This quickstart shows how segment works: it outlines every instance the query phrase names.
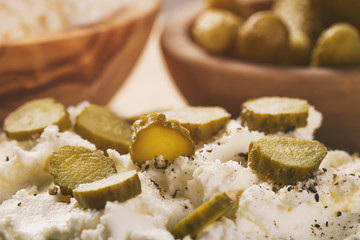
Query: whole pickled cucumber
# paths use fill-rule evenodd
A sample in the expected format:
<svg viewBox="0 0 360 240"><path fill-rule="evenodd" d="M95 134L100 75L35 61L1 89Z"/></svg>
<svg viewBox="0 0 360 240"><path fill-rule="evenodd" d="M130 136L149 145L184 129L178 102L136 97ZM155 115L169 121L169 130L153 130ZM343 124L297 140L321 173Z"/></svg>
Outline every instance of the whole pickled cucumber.
<svg viewBox="0 0 360 240"><path fill-rule="evenodd" d="M116 172L115 163L111 158L105 156L101 150L93 150L82 147L74 146L65 146L60 148L49 156L49 164L50 162L49 171L54 178L54 183L59 186L62 194L65 195L72 195L72 191L81 184L88 183L105 178Z"/></svg>
<svg viewBox="0 0 360 240"><path fill-rule="evenodd" d="M234 200L226 193L222 193L215 196L211 199L202 204L186 217L176 224L170 230L171 234L177 239L182 239L187 236L193 237L203 230L205 227L214 222L228 212L232 208L234 204Z"/></svg>
<svg viewBox="0 0 360 240"><path fill-rule="evenodd" d="M244 18L245 19L252 15L253 13L261 10L262 9L267 9L271 6L271 2L265 3L267 2L261 2L253 4L248 4L250 3L249 1L239 0L206 0L206 6L209 8L214 8L223 9L229 11L230 11Z"/></svg>
<svg viewBox="0 0 360 240"><path fill-rule="evenodd" d="M339 23L333 25L322 33L317 41L312 54L311 62L311 66L320 67L345 68L346 67L360 67L360 34L358 30L353 26L349 24L345 23Z"/></svg>
<svg viewBox="0 0 360 240"><path fill-rule="evenodd" d="M206 0L206 6L209 8L216 8L225 10L235 12L233 13L237 13L237 5L236 0Z"/></svg>
<svg viewBox="0 0 360 240"><path fill-rule="evenodd" d="M181 125L189 130L192 138L195 141L203 141L208 139L213 136L228 123L231 115L224 109L220 107L185 107L183 108L175 109L163 112L168 120L177 120Z"/></svg>
<svg viewBox="0 0 360 240"><path fill-rule="evenodd" d="M170 163L180 155L189 156L193 155L195 151L195 146L187 129L181 126L178 121L172 120L167 121L165 115L161 113L155 113L142 117L134 123L134 131L130 148L130 158L136 163L140 164L146 161L151 160L156 156L160 156L161 155Z"/></svg>
<svg viewBox="0 0 360 240"><path fill-rule="evenodd" d="M92 104L84 109L81 113L77 118L76 123L74 128L75 132L85 139L95 144L97 148L102 150L106 152L108 148L117 150L119 153L124 154L129 152L129 147L131 139L132 131L131 126L128 121L119 117L115 113L108 109L104 107Z"/></svg>
<svg viewBox="0 0 360 240"><path fill-rule="evenodd" d="M314 43L318 36L324 28L322 23L319 18L317 11L314 10L312 4L312 0L275 0L273 5L273 9L274 13L278 15L283 20L287 27L289 31L290 35L290 59L291 64L296 65L308 65L310 61L311 53Z"/></svg>
<svg viewBox="0 0 360 240"><path fill-rule="evenodd" d="M208 9L196 18L192 28L192 35L195 41L201 46L208 51L214 53L223 53L227 51L231 47L236 35L237 30L241 25L243 21L240 17L228 11L223 10L219 9Z"/></svg>
<svg viewBox="0 0 360 240"><path fill-rule="evenodd" d="M249 100L242 104L242 111L240 117L243 126L247 126L250 130L254 130L263 132L267 134L276 133L280 131L285 132L291 131L298 127L303 127L307 125L307 119L310 106L306 100L294 98L280 97L263 97L260 98Z"/></svg>
<svg viewBox="0 0 360 240"><path fill-rule="evenodd" d="M308 177L315 171L317 170L321 162L327 153L327 148L322 144L317 141L282 137L276 138L261 138L260 140L250 143L248 155L248 166L265 177L279 183L290 184L295 183Z"/></svg>
<svg viewBox="0 0 360 240"><path fill-rule="evenodd" d="M277 15L270 11L264 11L258 12L250 16L239 30L236 38L235 47L236 55L245 60L259 63L276 64L285 64L288 62L289 50L289 33L287 28L281 19Z"/></svg>
<svg viewBox="0 0 360 240"><path fill-rule="evenodd" d="M114 174L106 178L89 183L81 184L75 189L73 190L73 194L75 198L83 208L102 209L105 207L107 201L114 201L123 202L127 200L136 196L141 193L141 183L137 173L134 169L133 171L115 174Z"/></svg>
<svg viewBox="0 0 360 240"><path fill-rule="evenodd" d="M66 130L71 127L71 123L66 108L62 104L58 103L55 99L51 98L44 98L30 101L22 105L16 109L7 116L4 121L3 129L7 136L14 139L19 140L25 140L37 135L41 134L46 127L50 125L57 125L61 131Z"/></svg>

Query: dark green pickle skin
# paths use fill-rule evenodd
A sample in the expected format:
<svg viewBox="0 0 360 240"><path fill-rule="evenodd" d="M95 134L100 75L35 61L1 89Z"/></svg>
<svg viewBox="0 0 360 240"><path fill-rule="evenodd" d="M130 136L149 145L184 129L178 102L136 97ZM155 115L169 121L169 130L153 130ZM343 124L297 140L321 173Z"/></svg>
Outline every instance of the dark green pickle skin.
<svg viewBox="0 0 360 240"><path fill-rule="evenodd" d="M129 144L130 146L132 132L131 125L128 121L119 117L115 113L108 109L104 107L93 104L92 103L89 107L85 108L82 112L77 118L76 123L74 127L75 132L85 139L95 144L97 148L105 152L106 153L107 149L114 149L121 154L125 154L129 152Z"/></svg>
<svg viewBox="0 0 360 240"><path fill-rule="evenodd" d="M323 159L327 153L326 147L319 142L301 139L291 139L282 137L285 141L290 140L287 144L286 148L290 148L290 145L294 145L291 148L294 149L291 153L285 156L282 159L278 157L278 152L277 144L282 144L274 138L265 138L259 140L261 141L266 139L267 143L256 141L250 143L249 147L248 162L248 166L266 179L270 179L277 183L286 184L292 184L310 177L319 167ZM306 145L308 153L305 154L309 155L304 157L304 147ZM297 144L297 141L302 141L302 143ZM264 146L264 144L268 144L270 146ZM297 155L299 156L297 160Z"/></svg>

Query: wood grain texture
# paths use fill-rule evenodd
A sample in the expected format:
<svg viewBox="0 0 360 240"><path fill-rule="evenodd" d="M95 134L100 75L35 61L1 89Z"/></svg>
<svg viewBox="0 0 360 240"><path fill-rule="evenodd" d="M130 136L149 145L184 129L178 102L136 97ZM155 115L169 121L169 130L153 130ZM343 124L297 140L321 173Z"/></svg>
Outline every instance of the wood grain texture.
<svg viewBox="0 0 360 240"><path fill-rule="evenodd" d="M86 100L99 104L106 104L119 88L136 62L144 46L160 7L161 0L134 0L131 5L108 18L96 24L68 30L64 32L46 35L8 42L0 43L0 123L7 113L28 100L43 97L53 97L67 106Z"/></svg>
<svg viewBox="0 0 360 240"><path fill-rule="evenodd" d="M201 2L193 2L179 9L170 15L161 37L161 47L169 70L176 84L191 105L217 105L225 107L235 117L239 116L241 104L248 99L264 96L286 96L306 99L317 109L323 113L324 118L322 126L315 136L329 146L354 152L360 152L360 70L345 70L300 68L292 67L284 68L253 64L208 54L196 45L189 36L189 29L195 17L203 8Z"/></svg>

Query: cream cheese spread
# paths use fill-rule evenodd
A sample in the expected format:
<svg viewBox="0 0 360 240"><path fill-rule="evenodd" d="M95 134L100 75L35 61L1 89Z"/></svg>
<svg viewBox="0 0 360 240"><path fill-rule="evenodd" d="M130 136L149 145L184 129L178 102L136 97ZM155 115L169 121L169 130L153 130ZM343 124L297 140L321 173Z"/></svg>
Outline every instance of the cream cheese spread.
<svg viewBox="0 0 360 240"><path fill-rule="evenodd" d="M118 172L132 170L137 170L142 186L141 194L123 203L108 202L102 211L81 208L74 198L64 197L47 190L53 188L52 176L48 172L47 157L59 147L67 145L83 146L95 150L94 145L83 139L72 131L60 132L56 126L48 126L39 138L26 142L11 141L1 132L0 139L0 239L96 239L169 240L174 239L168 230L197 207L217 194L230 191L239 191L238 207L204 229L196 238L204 240L261 239L358 239L360 235L360 158L338 150L330 150L317 171L312 177L293 185L277 185L263 179L246 166L248 146L251 141L264 137L263 133L249 130L241 125L239 119L231 120L224 130L208 142L198 145L195 154L190 157L180 156L170 165L160 156L145 163L140 167L131 161L129 154L121 155L111 148L106 153L115 161ZM312 139L314 131L321 125L321 114L312 108L309 115L307 127L289 133L275 134L291 137ZM89 104L85 103L68 109L73 121L82 108Z"/></svg>

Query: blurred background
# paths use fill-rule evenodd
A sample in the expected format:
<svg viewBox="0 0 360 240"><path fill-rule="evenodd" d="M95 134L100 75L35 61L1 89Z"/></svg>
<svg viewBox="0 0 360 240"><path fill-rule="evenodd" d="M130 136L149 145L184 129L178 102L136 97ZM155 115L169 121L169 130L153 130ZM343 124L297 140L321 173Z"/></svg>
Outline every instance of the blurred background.
<svg viewBox="0 0 360 240"><path fill-rule="evenodd" d="M171 10L175 8L181 4L184 4L182 3L193 1L191 0L165 0L164 3L163 11L167 11Z"/></svg>
<svg viewBox="0 0 360 240"><path fill-rule="evenodd" d="M113 98L108 107L110 107L120 115L127 116L131 116L150 111L175 107L180 107L188 104L173 82L164 62L159 45L159 37L164 25L164 22L169 13L187 2L194 1L192 0L164 0L163 2L162 11L155 23L151 35L143 52L139 60L126 81Z"/></svg>

